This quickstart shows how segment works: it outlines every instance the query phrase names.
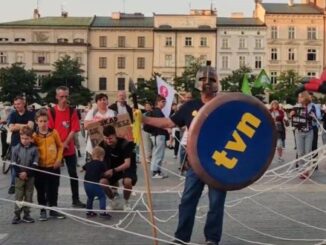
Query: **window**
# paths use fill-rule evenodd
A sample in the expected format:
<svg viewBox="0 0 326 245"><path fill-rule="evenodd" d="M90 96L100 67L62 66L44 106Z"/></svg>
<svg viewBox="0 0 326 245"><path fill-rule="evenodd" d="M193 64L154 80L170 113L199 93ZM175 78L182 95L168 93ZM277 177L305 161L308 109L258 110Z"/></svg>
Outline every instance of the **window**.
<svg viewBox="0 0 326 245"><path fill-rule="evenodd" d="M6 53L2 52L0 52L0 64L6 64L7 62L7 57Z"/></svg>
<svg viewBox="0 0 326 245"><path fill-rule="evenodd" d="M277 82L277 72L275 71L271 71L271 77L270 75L271 79L271 83L273 84L276 84Z"/></svg>
<svg viewBox="0 0 326 245"><path fill-rule="evenodd" d="M107 68L107 57L99 57L99 68L103 68L101 69L106 68Z"/></svg>
<svg viewBox="0 0 326 245"><path fill-rule="evenodd" d="M118 91L125 90L125 78L118 78Z"/></svg>
<svg viewBox="0 0 326 245"><path fill-rule="evenodd" d="M99 39L99 46L102 47L107 47L107 37L105 36L100 36Z"/></svg>
<svg viewBox="0 0 326 245"><path fill-rule="evenodd" d="M200 46L203 47L207 47L207 37L201 37L200 40Z"/></svg>
<svg viewBox="0 0 326 245"><path fill-rule="evenodd" d="M78 64L82 64L83 63L82 54L83 53L76 53L75 56L76 61L77 59Z"/></svg>
<svg viewBox="0 0 326 245"><path fill-rule="evenodd" d="M126 45L126 40L125 36L118 36L118 47L120 48L124 48Z"/></svg>
<svg viewBox="0 0 326 245"><path fill-rule="evenodd" d="M57 41L57 43L68 43L68 39L66 38L58 38Z"/></svg>
<svg viewBox="0 0 326 245"><path fill-rule="evenodd" d="M125 65L126 61L126 58L124 57L118 57L118 66L117 64L119 70L120 69L125 69L126 63Z"/></svg>
<svg viewBox="0 0 326 245"><path fill-rule="evenodd" d="M188 46L192 46L192 38L190 37L185 37L185 46L190 47Z"/></svg>
<svg viewBox="0 0 326 245"><path fill-rule="evenodd" d="M228 56L222 56L222 69L228 69L229 67L229 63L228 60L229 62Z"/></svg>
<svg viewBox="0 0 326 245"><path fill-rule="evenodd" d="M293 48L289 48L288 51L288 60L290 61L294 61L295 59L295 50Z"/></svg>
<svg viewBox="0 0 326 245"><path fill-rule="evenodd" d="M202 65L206 65L207 59L207 55L200 55L199 58L199 60Z"/></svg>
<svg viewBox="0 0 326 245"><path fill-rule="evenodd" d="M33 63L36 64L49 64L50 62L50 53L46 52L37 52L33 53Z"/></svg>
<svg viewBox="0 0 326 245"><path fill-rule="evenodd" d="M239 49L245 49L246 47L246 45L245 38L240 38L239 41Z"/></svg>
<svg viewBox="0 0 326 245"><path fill-rule="evenodd" d="M258 38L260 39L255 39L255 48L257 49L261 49L262 47L262 39Z"/></svg>
<svg viewBox="0 0 326 245"><path fill-rule="evenodd" d="M143 57L138 57L137 60L137 69L145 69L145 58Z"/></svg>
<svg viewBox="0 0 326 245"><path fill-rule="evenodd" d="M271 60L277 60L278 59L277 55L278 56L277 48L272 48L271 51Z"/></svg>
<svg viewBox="0 0 326 245"><path fill-rule="evenodd" d="M99 80L99 90L107 90L107 78L105 77L100 77Z"/></svg>
<svg viewBox="0 0 326 245"><path fill-rule="evenodd" d="M41 75L43 74L38 74L36 80L35 88L36 86L36 88L40 88L41 87L44 80L46 76L45 74Z"/></svg>
<svg viewBox="0 0 326 245"><path fill-rule="evenodd" d="M144 48L145 46L145 37L143 36L139 36L138 39L138 48Z"/></svg>
<svg viewBox="0 0 326 245"><path fill-rule="evenodd" d="M16 55L16 62L19 63L24 63L24 53L20 52L17 52Z"/></svg>
<svg viewBox="0 0 326 245"><path fill-rule="evenodd" d="M172 37L166 37L165 40L165 46L167 47L171 47L172 45Z"/></svg>
<svg viewBox="0 0 326 245"><path fill-rule="evenodd" d="M262 67L262 57L260 56L255 56L255 69L261 69Z"/></svg>
<svg viewBox="0 0 326 245"><path fill-rule="evenodd" d="M295 27L291 26L288 28L288 39L292 40L295 39Z"/></svg>
<svg viewBox="0 0 326 245"><path fill-rule="evenodd" d="M272 26L271 29L271 39L277 39L278 37L278 33L277 26Z"/></svg>
<svg viewBox="0 0 326 245"><path fill-rule="evenodd" d="M315 61L317 60L316 57L317 59L316 54L316 49L308 49L307 54L307 61Z"/></svg>
<svg viewBox="0 0 326 245"><path fill-rule="evenodd" d="M229 43L229 40L227 38L223 38L222 41L222 49L228 49L229 48L229 44L228 46Z"/></svg>
<svg viewBox="0 0 326 245"><path fill-rule="evenodd" d="M14 41L17 42L24 42L27 40L24 38L15 38Z"/></svg>
<svg viewBox="0 0 326 245"><path fill-rule="evenodd" d="M173 66L172 55L165 55L165 66L168 67L172 67Z"/></svg>
<svg viewBox="0 0 326 245"><path fill-rule="evenodd" d="M307 30L307 39L310 40L315 40L317 39L316 32L316 27L308 27Z"/></svg>
<svg viewBox="0 0 326 245"><path fill-rule="evenodd" d="M314 72L307 72L307 76L312 78L317 76L315 75L318 73Z"/></svg>
<svg viewBox="0 0 326 245"><path fill-rule="evenodd" d="M7 38L0 38L0 42L8 42L10 40Z"/></svg>
<svg viewBox="0 0 326 245"><path fill-rule="evenodd" d="M186 67L190 66L190 65L194 58L192 55L185 55L185 66L188 66Z"/></svg>
<svg viewBox="0 0 326 245"><path fill-rule="evenodd" d="M246 65L246 61L245 56L239 56L239 66L240 68L245 66Z"/></svg>

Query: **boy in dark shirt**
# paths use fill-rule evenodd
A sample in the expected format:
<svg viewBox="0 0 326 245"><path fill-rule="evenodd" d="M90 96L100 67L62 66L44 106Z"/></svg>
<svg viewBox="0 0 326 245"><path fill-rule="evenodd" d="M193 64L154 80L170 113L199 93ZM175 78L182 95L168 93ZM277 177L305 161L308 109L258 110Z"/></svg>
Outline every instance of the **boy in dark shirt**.
<svg viewBox="0 0 326 245"><path fill-rule="evenodd" d="M92 156L92 160L84 165L83 168L86 172L85 177L85 181L90 181L88 182L84 182L84 186L87 197L87 202L86 207L89 212L86 213L87 217L93 217L97 215L95 212L91 211L93 209L93 205L94 197L98 196L99 200L99 205L101 210L105 211L99 214L101 217L110 218L111 216L105 212L106 206L106 197L103 188L99 185L95 183L99 183L100 179L103 177L105 170L105 166L103 162L105 154L104 148L98 146L93 149ZM94 182L94 183L90 183L90 182Z"/></svg>

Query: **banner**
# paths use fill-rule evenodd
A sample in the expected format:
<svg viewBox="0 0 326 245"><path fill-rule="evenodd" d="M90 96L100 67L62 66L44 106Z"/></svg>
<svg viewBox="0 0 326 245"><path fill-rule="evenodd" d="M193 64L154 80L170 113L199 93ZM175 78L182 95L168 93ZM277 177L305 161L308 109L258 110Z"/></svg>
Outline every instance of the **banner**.
<svg viewBox="0 0 326 245"><path fill-rule="evenodd" d="M241 89L242 93L246 94L247 95L252 95L250 85L249 87L248 75L245 73L244 75L242 84Z"/></svg>
<svg viewBox="0 0 326 245"><path fill-rule="evenodd" d="M271 88L271 81L267 75L264 69L262 69L254 83L254 87L257 88L261 87L266 88L266 87Z"/></svg>
<svg viewBox="0 0 326 245"><path fill-rule="evenodd" d="M165 117L169 117L170 115L172 104L174 99L175 91L173 87L166 82L161 78L157 76L156 77L158 93L158 94L163 96L166 100L166 103L162 111L165 116Z"/></svg>
<svg viewBox="0 0 326 245"><path fill-rule="evenodd" d="M109 119L94 122L90 122L87 126L88 134L93 147L94 147L100 143L103 139L103 128L108 125L112 125L115 128L117 136L125 139L129 141L133 141L133 137L131 123L129 115L127 113L125 114L117 115L117 117L107 118Z"/></svg>

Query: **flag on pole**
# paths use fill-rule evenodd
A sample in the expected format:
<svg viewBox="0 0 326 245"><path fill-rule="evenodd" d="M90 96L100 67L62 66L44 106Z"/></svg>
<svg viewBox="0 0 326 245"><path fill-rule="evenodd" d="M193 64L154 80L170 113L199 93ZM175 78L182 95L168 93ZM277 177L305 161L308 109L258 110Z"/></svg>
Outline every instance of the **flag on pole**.
<svg viewBox="0 0 326 245"><path fill-rule="evenodd" d="M163 96L166 100L166 103L162 111L165 116L165 117L169 117L170 115L172 104L174 99L175 91L173 87L166 82L161 78L157 76L156 77L158 93L158 94Z"/></svg>
<svg viewBox="0 0 326 245"><path fill-rule="evenodd" d="M253 87L258 88L262 87L264 88L268 87L266 88L271 88L271 82L270 78L267 75L264 69L262 69L255 81Z"/></svg>
<svg viewBox="0 0 326 245"><path fill-rule="evenodd" d="M241 89L242 93L243 93L247 95L252 95L250 86L249 85L248 76L246 72L244 75L242 84Z"/></svg>

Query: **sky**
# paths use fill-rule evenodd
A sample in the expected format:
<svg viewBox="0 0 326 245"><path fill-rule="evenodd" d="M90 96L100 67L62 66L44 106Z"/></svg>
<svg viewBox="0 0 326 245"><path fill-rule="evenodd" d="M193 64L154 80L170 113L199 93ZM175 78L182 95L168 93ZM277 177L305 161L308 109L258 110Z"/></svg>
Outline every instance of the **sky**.
<svg viewBox="0 0 326 245"><path fill-rule="evenodd" d="M209 9L212 3L212 6L217 9L218 16L223 17L228 17L233 12L243 12L246 17L251 17L254 9L254 0L0 0L0 22L5 22L32 18L33 14L33 9L35 9L38 2L39 10L42 16L60 16L62 8L63 9L68 12L70 16L111 16L111 12L126 12L128 13L139 12L143 13L147 16L152 16L152 13L163 14L188 14L190 9ZM263 2L270 2L287 3L287 0L263 0ZM300 2L300 0L295 0L295 2Z"/></svg>

